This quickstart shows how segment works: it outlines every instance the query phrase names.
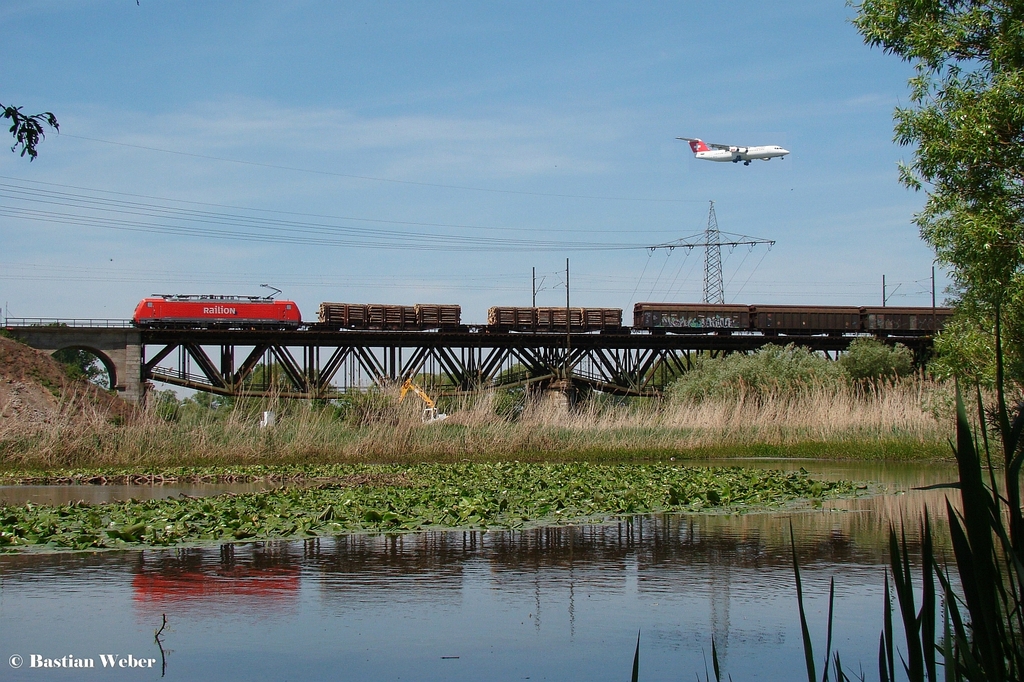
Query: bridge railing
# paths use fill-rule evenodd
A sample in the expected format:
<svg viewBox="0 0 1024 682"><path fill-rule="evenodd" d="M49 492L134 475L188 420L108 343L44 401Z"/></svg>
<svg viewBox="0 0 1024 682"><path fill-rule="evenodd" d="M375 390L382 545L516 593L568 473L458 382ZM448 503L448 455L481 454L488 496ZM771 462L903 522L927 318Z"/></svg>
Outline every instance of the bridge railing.
<svg viewBox="0 0 1024 682"><path fill-rule="evenodd" d="M129 328L133 326L132 320L128 319L94 318L44 318L22 317L7 317L4 321L4 327L61 327L84 328Z"/></svg>

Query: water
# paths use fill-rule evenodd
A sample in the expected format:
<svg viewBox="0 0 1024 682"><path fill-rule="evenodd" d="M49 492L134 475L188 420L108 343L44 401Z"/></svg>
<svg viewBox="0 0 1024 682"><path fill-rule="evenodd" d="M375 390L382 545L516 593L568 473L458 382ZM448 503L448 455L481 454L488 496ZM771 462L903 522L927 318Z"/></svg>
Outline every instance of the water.
<svg viewBox="0 0 1024 682"><path fill-rule="evenodd" d="M836 576L836 644L846 663L875 671L889 521L905 519L911 545L916 547L916 529L924 504L941 510L944 491L910 491L911 487L954 480L955 470L945 466L851 466L802 462L744 461L744 465L798 467L831 476L886 482L891 494L825 504L824 509L741 515L639 517L611 525L551 528L519 532L439 532L392 536L352 536L292 542L268 542L185 549L0 556L0 667L3 679L97 679L114 673L102 670L101 654L130 655L154 667L117 670L119 679L289 680L628 680L637 633L641 632L641 680L681 680L703 673L713 634L724 668L736 681L797 679L804 669L789 545L790 522L796 535L812 633L823 655L829 577ZM94 670L42 670L29 668L31 656L93 658ZM162 655L153 635L166 615ZM14 654L25 659L19 670L8 666Z"/></svg>
<svg viewBox="0 0 1024 682"><path fill-rule="evenodd" d="M279 482L260 481L262 482L213 484L201 483L179 483L160 485L16 485L0 486L0 503L19 505L29 503L45 505L60 505L78 501L96 504L132 499L139 500L161 499L183 495L202 497L222 494L228 492L237 494L261 491L281 487Z"/></svg>

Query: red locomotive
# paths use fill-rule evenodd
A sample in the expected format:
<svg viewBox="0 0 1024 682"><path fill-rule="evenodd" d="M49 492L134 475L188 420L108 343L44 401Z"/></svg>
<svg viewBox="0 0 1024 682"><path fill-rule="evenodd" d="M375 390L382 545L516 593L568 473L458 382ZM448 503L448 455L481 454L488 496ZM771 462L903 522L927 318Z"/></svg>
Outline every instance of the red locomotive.
<svg viewBox="0 0 1024 682"><path fill-rule="evenodd" d="M137 326L152 328L175 328L296 329L302 324L300 311L294 301L257 297L209 295L155 295L142 300L135 309L132 322Z"/></svg>

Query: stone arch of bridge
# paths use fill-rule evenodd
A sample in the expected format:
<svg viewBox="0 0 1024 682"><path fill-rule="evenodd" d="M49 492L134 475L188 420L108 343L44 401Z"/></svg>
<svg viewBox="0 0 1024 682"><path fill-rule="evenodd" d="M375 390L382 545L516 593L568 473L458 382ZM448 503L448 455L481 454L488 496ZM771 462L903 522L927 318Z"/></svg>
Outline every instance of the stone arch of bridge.
<svg viewBox="0 0 1024 682"><path fill-rule="evenodd" d="M95 357L103 366L107 374L108 380L108 387L112 389L118 386L118 375L116 363L113 360L107 353L95 347L79 344L68 344L60 347L50 352L51 356L63 350L78 350L87 352Z"/></svg>
<svg viewBox="0 0 1024 682"><path fill-rule="evenodd" d="M142 344L140 330L123 327L77 327L54 324L44 325L7 326L7 331L16 339L32 347L50 354L63 349L79 349L87 351L98 358L112 381L111 387L126 401L139 405L143 404L145 387L142 378Z"/></svg>

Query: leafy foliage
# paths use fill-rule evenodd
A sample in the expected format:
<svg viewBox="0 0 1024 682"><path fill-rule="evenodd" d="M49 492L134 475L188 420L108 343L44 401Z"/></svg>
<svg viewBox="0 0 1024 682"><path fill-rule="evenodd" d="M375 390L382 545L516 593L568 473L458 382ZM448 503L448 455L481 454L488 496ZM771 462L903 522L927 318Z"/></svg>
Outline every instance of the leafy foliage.
<svg viewBox="0 0 1024 682"><path fill-rule="evenodd" d="M994 386L995 376L995 355L991 330L979 326L978 316L970 314L967 310L962 308L946 324L942 332L935 338L934 345L935 357L929 364L929 369L933 375L941 379L950 379L955 377L988 387Z"/></svg>
<svg viewBox="0 0 1024 682"><path fill-rule="evenodd" d="M196 422L210 419L222 421L229 417L236 403L236 398L229 396L223 396L211 393L199 392L181 401L180 408L181 420Z"/></svg>
<svg viewBox="0 0 1024 682"><path fill-rule="evenodd" d="M37 145L45 136L44 126L48 126L59 132L59 125L54 113L48 112L31 115L22 114L21 107L7 106L0 104L0 118L11 120L11 126L9 130L16 142L11 149L13 153L21 146L20 156L28 155L31 161L38 157Z"/></svg>
<svg viewBox="0 0 1024 682"><path fill-rule="evenodd" d="M276 362L257 364L246 378L244 384L246 388L267 391L287 392L296 390L284 366Z"/></svg>
<svg viewBox="0 0 1024 682"><path fill-rule="evenodd" d="M1007 340L1009 374L1016 381L1024 380L1024 27L1019 0L988 0L968 3L960 0L864 0L854 22L866 42L915 65L917 74L910 82L910 105L895 110L895 139L899 144L915 147L913 163L900 169L901 181L910 188L930 187L925 208L915 219L924 239L934 248L939 261L950 268L957 302L971 317L991 348L995 314L1000 310ZM949 337L970 328L960 325L943 333Z"/></svg>
<svg viewBox="0 0 1024 682"><path fill-rule="evenodd" d="M489 464L391 466L337 465L309 472L332 477L332 482L312 487L289 487L260 493L89 505L77 503L60 506L0 506L0 546L44 545L53 548L121 547L131 545L173 545L192 542L299 537L353 532L396 532L435 528L518 528L531 523L562 523L654 512L773 506L795 499L854 493L853 484L812 481L806 472L787 472L732 468L707 468L654 465L531 464L510 462Z"/></svg>
<svg viewBox="0 0 1024 682"><path fill-rule="evenodd" d="M857 381L890 380L909 375L914 371L913 354L907 347L900 344L890 346L878 340L869 338L858 338L851 342L847 352L840 357L839 363L850 379Z"/></svg>
<svg viewBox="0 0 1024 682"><path fill-rule="evenodd" d="M912 188L931 187L925 209L916 219L924 238L934 247L940 260L951 267L964 320L943 332L950 372L964 377L993 379L998 401L992 415L1002 448L1005 492L999 492L991 465L986 485L980 454L958 392L956 453L963 511L946 508L963 594L959 602L946 575L934 568L944 592L947 612L942 649L946 657L946 679L1020 679L1024 674L1024 523L1020 503L1020 477L1024 456L1024 403L1009 411L1006 399L1007 382L1024 381L1024 22L1018 0L931 0L864 0L854 21L867 42L916 65L917 75L911 81L911 107L896 109L896 141L916 147L914 162L900 170L902 182ZM908 610L900 590L911 600L907 571L897 569L895 531L892 543L894 579L909 640L921 641L913 627L913 603ZM992 462L980 393L978 399L983 451ZM936 646L929 634L922 632L924 651ZM924 679L916 663L910 679ZM926 570L924 580L926 594L932 577ZM960 603L968 610L969 620L961 616Z"/></svg>
<svg viewBox="0 0 1024 682"><path fill-rule="evenodd" d="M70 378L86 380L105 388L109 388L109 381L106 370L96 357L87 350L70 348L66 348L55 352L52 357L64 365L66 372Z"/></svg>
<svg viewBox="0 0 1024 682"><path fill-rule="evenodd" d="M793 393L820 386L838 386L844 379L843 371L839 365L803 347L791 344L784 347L768 344L751 355L736 353L719 359L704 355L698 357L692 370L671 385L668 392L672 398L689 401L694 401L709 398L743 395L754 397L783 393Z"/></svg>
<svg viewBox="0 0 1024 682"><path fill-rule="evenodd" d="M494 395L493 410L496 415L509 421L516 421L522 416L529 402L530 397L526 387L515 387L496 390Z"/></svg>
<svg viewBox="0 0 1024 682"><path fill-rule="evenodd" d="M395 396L375 388L372 388L366 392L352 391L334 402L336 413L346 424L354 428L358 428L378 424L384 424L397 425L400 420L400 408Z"/></svg>
<svg viewBox="0 0 1024 682"><path fill-rule="evenodd" d="M164 391L153 392L147 395L147 404L156 414L160 418L166 421L178 421L181 411L181 403L174 391L169 389Z"/></svg>

